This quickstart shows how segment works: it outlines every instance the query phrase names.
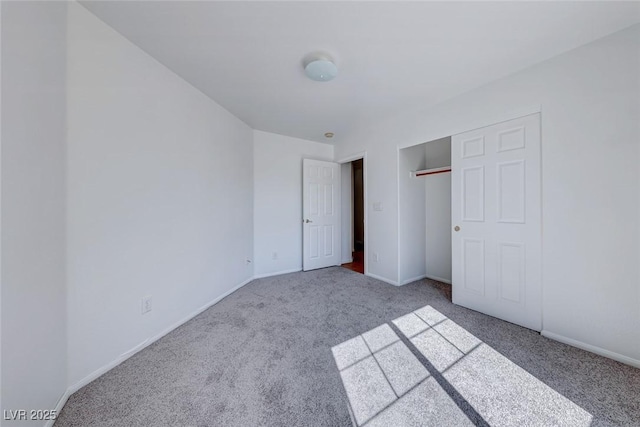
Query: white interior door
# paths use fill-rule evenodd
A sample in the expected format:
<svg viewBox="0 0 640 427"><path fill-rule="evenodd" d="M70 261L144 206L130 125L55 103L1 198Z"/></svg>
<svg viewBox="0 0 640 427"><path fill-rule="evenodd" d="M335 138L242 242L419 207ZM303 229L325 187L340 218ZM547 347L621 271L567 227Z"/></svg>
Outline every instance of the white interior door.
<svg viewBox="0 0 640 427"><path fill-rule="evenodd" d="M452 142L452 288L454 303L539 331L541 327L541 179L540 115L532 115L454 136Z"/></svg>
<svg viewBox="0 0 640 427"><path fill-rule="evenodd" d="M307 159L303 159L303 270L306 271L340 264L341 259L340 184L340 165L337 163Z"/></svg>

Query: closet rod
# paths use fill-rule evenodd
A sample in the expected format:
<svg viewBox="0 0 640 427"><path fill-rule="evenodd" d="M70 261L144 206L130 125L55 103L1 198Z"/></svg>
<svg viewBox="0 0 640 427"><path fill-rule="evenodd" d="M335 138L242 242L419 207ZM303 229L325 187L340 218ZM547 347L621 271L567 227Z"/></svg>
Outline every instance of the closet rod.
<svg viewBox="0 0 640 427"><path fill-rule="evenodd" d="M437 168L424 170L420 171L416 171L415 174L416 177L426 176L436 174L451 172L451 168L449 167L447 168Z"/></svg>

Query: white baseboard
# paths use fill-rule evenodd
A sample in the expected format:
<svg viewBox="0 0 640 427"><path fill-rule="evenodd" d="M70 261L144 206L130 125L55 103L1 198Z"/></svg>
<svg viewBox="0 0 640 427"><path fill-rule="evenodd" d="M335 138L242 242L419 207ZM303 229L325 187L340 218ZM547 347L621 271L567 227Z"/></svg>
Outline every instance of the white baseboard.
<svg viewBox="0 0 640 427"><path fill-rule="evenodd" d="M348 258L350 259L343 260L342 259L341 264L345 264L354 262L353 261L353 258Z"/></svg>
<svg viewBox="0 0 640 427"><path fill-rule="evenodd" d="M546 337L593 353L606 357L637 368L640 368L640 360L636 359L617 353L595 346L579 341L551 332L544 330L540 334Z"/></svg>
<svg viewBox="0 0 640 427"><path fill-rule="evenodd" d="M441 282L448 284L451 284L451 281L443 278L431 275L425 274L411 278L407 279L406 279L400 283L400 286L402 286L425 278Z"/></svg>
<svg viewBox="0 0 640 427"><path fill-rule="evenodd" d="M54 409L56 414L59 416L64 406L71 395L72 393L70 388L63 393L63 394L58 401ZM51 419L53 420L49 420L43 425L46 427L51 427L54 425L55 419Z"/></svg>
<svg viewBox="0 0 640 427"><path fill-rule="evenodd" d="M209 308L227 296L254 280L255 278L251 277L238 285L219 296L170 326L154 336L146 339L142 342L131 349L123 353L117 358L103 367L99 368L69 387L60 399L56 407L59 413L69 397L74 393L91 382L140 351L147 347L167 334ZM48 427L54 424L52 420L45 425Z"/></svg>
<svg viewBox="0 0 640 427"><path fill-rule="evenodd" d="M405 285L422 279L428 277L424 274L422 275L407 279L401 282L400 285Z"/></svg>
<svg viewBox="0 0 640 427"><path fill-rule="evenodd" d="M297 269L292 269L275 272L259 274L258 275L254 275L253 279L258 279L275 276L303 271L302 270L301 268L295 268Z"/></svg>
<svg viewBox="0 0 640 427"><path fill-rule="evenodd" d="M440 277L429 275L425 275L424 278L425 278L441 282L448 284L452 284L451 280L445 279Z"/></svg>
<svg viewBox="0 0 640 427"><path fill-rule="evenodd" d="M398 282L397 281L393 281L389 279L377 275L369 272L366 272L365 275L384 282L395 286L399 286Z"/></svg>

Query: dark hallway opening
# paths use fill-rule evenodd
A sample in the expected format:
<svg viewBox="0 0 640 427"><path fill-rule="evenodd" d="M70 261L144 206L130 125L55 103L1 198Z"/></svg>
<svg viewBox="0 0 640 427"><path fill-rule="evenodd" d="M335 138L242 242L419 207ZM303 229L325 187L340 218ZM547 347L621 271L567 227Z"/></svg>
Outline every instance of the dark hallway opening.
<svg viewBox="0 0 640 427"><path fill-rule="evenodd" d="M364 191L364 182L363 159L359 159L351 162L352 176L352 198L353 222L352 227L353 233L352 262L341 265L344 267L360 273L364 274Z"/></svg>

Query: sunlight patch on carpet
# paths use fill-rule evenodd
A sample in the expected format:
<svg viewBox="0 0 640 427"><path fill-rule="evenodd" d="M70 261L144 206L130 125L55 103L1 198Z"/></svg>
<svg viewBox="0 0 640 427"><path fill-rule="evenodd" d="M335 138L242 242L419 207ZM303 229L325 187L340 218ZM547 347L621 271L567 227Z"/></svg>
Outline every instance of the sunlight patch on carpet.
<svg viewBox="0 0 640 427"><path fill-rule="evenodd" d="M539 380L432 307L426 306L333 347L332 352L348 398L353 421L356 426L415 425L488 425L498 427L520 425L549 425L587 427L591 424L592 415Z"/></svg>

